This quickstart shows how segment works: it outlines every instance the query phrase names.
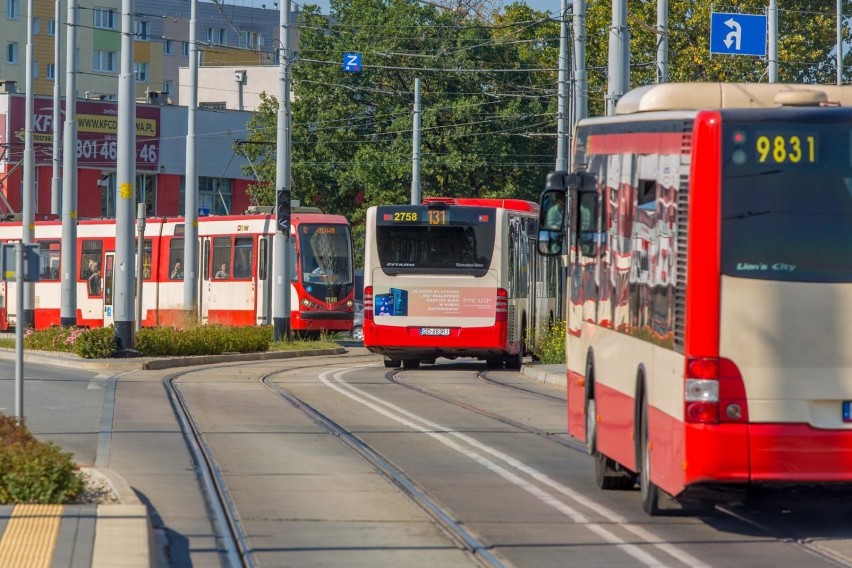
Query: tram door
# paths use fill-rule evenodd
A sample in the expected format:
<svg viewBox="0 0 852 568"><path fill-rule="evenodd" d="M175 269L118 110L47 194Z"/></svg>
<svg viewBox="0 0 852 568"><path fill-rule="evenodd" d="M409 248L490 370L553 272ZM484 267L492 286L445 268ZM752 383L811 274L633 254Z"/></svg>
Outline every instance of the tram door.
<svg viewBox="0 0 852 568"><path fill-rule="evenodd" d="M257 325L272 325L271 309L271 299L272 287L271 282L272 276L271 272L272 262L272 238L262 235L258 237L257 269L256 274L256 321Z"/></svg>
<svg viewBox="0 0 852 568"><path fill-rule="evenodd" d="M198 306L201 324L207 324L209 319L209 293L210 263L211 243L210 238L206 237L202 239L201 268L200 266L199 277Z"/></svg>
<svg viewBox="0 0 852 568"><path fill-rule="evenodd" d="M105 261L103 273L103 310L104 328L113 324L115 319L113 306L114 300L114 274L115 252L105 252Z"/></svg>

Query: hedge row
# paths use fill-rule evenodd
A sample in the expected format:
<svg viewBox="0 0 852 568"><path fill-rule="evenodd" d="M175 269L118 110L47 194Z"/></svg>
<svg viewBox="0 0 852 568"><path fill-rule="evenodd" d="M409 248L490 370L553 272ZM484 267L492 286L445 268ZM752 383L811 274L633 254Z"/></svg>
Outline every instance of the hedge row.
<svg viewBox="0 0 852 568"><path fill-rule="evenodd" d="M71 502L84 491L84 482L77 472L70 453L62 452L59 447L51 443L39 442L18 419L0 414L0 504L24 503L47 504L62 504Z"/></svg>
<svg viewBox="0 0 852 568"><path fill-rule="evenodd" d="M205 325L183 330L172 328L143 328L135 334L135 348L143 356L171 356L216 355L229 352L247 353L268 351L273 338L272 326L240 327ZM118 350L114 326L104 328L87 329L79 328L53 327L37 331L27 330L23 345L28 349L69 352L84 358L92 359L111 358Z"/></svg>

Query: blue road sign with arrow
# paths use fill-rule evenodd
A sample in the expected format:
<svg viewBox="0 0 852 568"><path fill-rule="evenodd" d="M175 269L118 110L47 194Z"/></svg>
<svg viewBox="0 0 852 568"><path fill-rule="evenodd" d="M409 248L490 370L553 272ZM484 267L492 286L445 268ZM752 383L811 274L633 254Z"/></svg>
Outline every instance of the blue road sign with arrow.
<svg viewBox="0 0 852 568"><path fill-rule="evenodd" d="M766 56L767 19L765 15L758 15L727 13L711 13L711 33L710 50L711 54L724 54L762 56Z"/></svg>

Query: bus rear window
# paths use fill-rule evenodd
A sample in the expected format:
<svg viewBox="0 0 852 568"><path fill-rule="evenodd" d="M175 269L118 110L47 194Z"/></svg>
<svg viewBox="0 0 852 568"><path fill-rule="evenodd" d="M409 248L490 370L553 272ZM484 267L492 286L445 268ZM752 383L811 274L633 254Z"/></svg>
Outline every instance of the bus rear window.
<svg viewBox="0 0 852 568"><path fill-rule="evenodd" d="M411 212L407 217L401 207L395 207L393 211L384 211L384 207L379 207L376 231L378 254L383 271L388 275L405 274L463 274L475 276L485 276L492 261L495 237L495 210L485 208L449 208L446 222L434 222L425 207L413 206L405 208ZM394 212L399 220L394 222Z"/></svg>
<svg viewBox="0 0 852 568"><path fill-rule="evenodd" d="M809 121L782 123L726 123L723 150L722 235L722 273L743 278L803 282L852 282L852 170L852 121L843 128L834 117L832 122Z"/></svg>

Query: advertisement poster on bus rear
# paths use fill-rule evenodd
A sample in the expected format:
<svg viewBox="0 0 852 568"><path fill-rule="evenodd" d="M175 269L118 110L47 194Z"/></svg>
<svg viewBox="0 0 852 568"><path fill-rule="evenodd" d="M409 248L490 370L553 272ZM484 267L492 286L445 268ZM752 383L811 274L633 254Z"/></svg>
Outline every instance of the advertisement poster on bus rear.
<svg viewBox="0 0 852 568"><path fill-rule="evenodd" d="M77 134L76 149L78 165L84 167L115 169L117 159L118 105L114 102L88 101L76 101ZM136 170L156 170L159 162L160 107L136 105ZM33 106L33 142L36 163L42 165L50 164L52 160L53 128L53 102L51 98L36 97ZM15 162L22 160L26 141L26 128L25 117L26 101L24 96L11 96L9 107L9 160ZM63 121L59 126L61 131L64 127L65 105L63 100L61 110Z"/></svg>
<svg viewBox="0 0 852 568"><path fill-rule="evenodd" d="M432 317L494 317L496 310L496 292L494 288L482 287L456 288L415 287L406 289L390 288L383 292L377 291L374 297L374 317L389 316Z"/></svg>

